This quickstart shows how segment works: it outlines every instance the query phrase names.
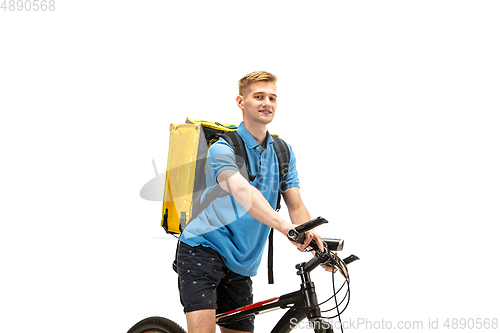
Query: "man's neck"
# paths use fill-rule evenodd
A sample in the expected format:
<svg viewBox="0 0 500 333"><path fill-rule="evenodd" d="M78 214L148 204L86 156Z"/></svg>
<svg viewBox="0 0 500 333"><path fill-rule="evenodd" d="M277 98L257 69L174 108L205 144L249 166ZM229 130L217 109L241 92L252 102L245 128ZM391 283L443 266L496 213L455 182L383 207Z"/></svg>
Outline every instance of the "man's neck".
<svg viewBox="0 0 500 333"><path fill-rule="evenodd" d="M264 124L251 124L247 122L246 123L244 119L243 123L245 127L248 131L259 144L264 148L264 143L266 138L267 132L266 125Z"/></svg>

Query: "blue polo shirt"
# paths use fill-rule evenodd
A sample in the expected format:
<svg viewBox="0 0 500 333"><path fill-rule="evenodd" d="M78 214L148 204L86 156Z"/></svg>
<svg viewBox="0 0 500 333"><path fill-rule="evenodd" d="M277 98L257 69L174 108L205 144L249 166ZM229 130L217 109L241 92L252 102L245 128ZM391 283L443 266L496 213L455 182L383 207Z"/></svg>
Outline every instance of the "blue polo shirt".
<svg viewBox="0 0 500 333"><path fill-rule="evenodd" d="M259 267L270 227L256 220L236 201L232 195L227 196L216 199L201 213L187 225L181 235L180 240L191 246L201 245L212 248L219 253L230 270L244 276L255 276ZM279 178L279 164L274 150L272 137L268 131L264 151L241 122L237 130L244 143L248 160L248 171L257 177L250 184L259 190L275 210L278 196ZM220 172L228 169L238 171L233 149L225 140L220 139L209 148L206 169L206 179L207 189L202 196L202 202L207 192L218 184L216 180ZM290 146L290 158L289 171L284 181L283 190L293 187L299 187L295 156Z"/></svg>

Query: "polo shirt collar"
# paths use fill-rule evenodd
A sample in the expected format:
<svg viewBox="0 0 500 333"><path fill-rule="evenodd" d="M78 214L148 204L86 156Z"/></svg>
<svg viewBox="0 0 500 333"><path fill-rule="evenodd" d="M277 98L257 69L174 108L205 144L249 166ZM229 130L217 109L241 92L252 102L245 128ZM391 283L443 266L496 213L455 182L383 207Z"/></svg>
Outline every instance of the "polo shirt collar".
<svg viewBox="0 0 500 333"><path fill-rule="evenodd" d="M255 140L255 139L249 132L244 125L242 121L238 127L237 132L240 136L248 148L255 148L261 145ZM272 136L269 133L269 131L267 131L266 136L266 147L273 142Z"/></svg>

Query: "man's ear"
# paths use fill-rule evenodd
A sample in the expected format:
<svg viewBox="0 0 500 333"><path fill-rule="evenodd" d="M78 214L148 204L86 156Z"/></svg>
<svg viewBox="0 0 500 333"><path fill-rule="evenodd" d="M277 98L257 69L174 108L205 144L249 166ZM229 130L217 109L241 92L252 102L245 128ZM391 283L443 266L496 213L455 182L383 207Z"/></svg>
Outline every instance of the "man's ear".
<svg viewBox="0 0 500 333"><path fill-rule="evenodd" d="M243 97L240 95L239 94L236 98L236 101L238 106L242 111L244 107L243 104L244 104L243 101Z"/></svg>

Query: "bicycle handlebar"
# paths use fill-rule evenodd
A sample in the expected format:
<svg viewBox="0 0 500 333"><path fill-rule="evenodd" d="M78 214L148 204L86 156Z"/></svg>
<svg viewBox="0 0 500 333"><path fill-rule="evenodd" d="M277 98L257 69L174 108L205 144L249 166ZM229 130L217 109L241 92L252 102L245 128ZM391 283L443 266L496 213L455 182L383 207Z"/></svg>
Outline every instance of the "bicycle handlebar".
<svg viewBox="0 0 500 333"><path fill-rule="evenodd" d="M319 216L318 218L311 220L300 225L294 228L289 230L287 234L288 239L295 243L299 243L303 244L305 239L305 232L310 230L320 225L328 222L327 220ZM343 248L343 240L337 239L323 239L324 248L333 251L341 251ZM319 251L319 246L313 238L309 245L314 251Z"/></svg>
<svg viewBox="0 0 500 333"><path fill-rule="evenodd" d="M318 218L311 220L300 225L294 228L289 230L287 234L288 239L294 242L303 244L303 243L305 239L305 232L310 230L320 225L328 222L327 220L321 217L318 217Z"/></svg>

